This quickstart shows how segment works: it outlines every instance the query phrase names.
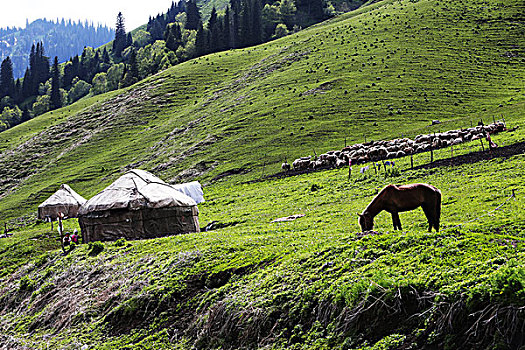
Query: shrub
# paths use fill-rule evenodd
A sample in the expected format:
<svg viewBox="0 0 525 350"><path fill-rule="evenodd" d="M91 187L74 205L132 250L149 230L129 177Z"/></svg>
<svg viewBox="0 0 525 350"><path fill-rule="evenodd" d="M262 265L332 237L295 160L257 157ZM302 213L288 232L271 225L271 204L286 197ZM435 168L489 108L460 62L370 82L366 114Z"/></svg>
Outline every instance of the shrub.
<svg viewBox="0 0 525 350"><path fill-rule="evenodd" d="M126 240L123 238L121 238L116 241L115 241L114 245L118 247L121 247L126 245Z"/></svg>
<svg viewBox="0 0 525 350"><path fill-rule="evenodd" d="M27 276L23 276L20 280L20 284L19 289L21 291L30 291L34 290L35 285L35 281L30 278L26 275Z"/></svg>
<svg viewBox="0 0 525 350"><path fill-rule="evenodd" d="M95 256L102 252L104 249L104 245L102 242L98 241L94 242L89 242L89 250L90 250L88 254L90 256Z"/></svg>

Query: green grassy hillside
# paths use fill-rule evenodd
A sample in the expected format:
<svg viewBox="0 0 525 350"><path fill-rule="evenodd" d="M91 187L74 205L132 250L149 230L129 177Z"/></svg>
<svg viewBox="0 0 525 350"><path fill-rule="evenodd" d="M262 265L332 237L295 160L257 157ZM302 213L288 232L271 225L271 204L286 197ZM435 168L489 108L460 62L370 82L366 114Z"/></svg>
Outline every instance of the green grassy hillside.
<svg viewBox="0 0 525 350"><path fill-rule="evenodd" d="M206 202L199 206L201 224L216 221L227 226L213 231L142 241L82 245L66 256L41 244L57 245L47 225L39 224L0 241L3 274L1 303L4 307L0 321L1 341L10 348L37 347L44 342L53 348L70 349L86 346L91 349L251 348L257 347L311 349L484 348L514 349L524 341L519 330L525 322L521 309L525 296L525 155L521 153L507 158L497 158L451 167L411 170L407 162L398 164L399 174L354 174L352 181L347 181L347 171L343 169L244 184L217 184L206 188ZM376 218L376 234L359 238L356 212L361 211L384 184L428 181L443 192L442 224L440 233L427 234L425 217L420 209L400 214L405 231L392 231L390 215L383 213ZM294 214L306 215L291 222L271 223L274 219ZM494 139L499 145L519 135L501 134ZM448 155L448 150L441 150L435 156L442 159ZM73 229L77 223L68 221L69 229ZM428 162L419 155L417 161Z"/></svg>
<svg viewBox="0 0 525 350"><path fill-rule="evenodd" d="M448 130L504 118L509 127L523 126L525 105L525 5L520 1L477 1L449 2L421 0L417 1L381 1L282 39L253 48L219 53L181 64L126 89L92 98L39 117L0 134L0 218L31 222L9 238L0 238L0 343L8 348L113 349L212 348L381 349L488 348L516 349L523 345L525 280L525 234L524 127L494 136L502 152L480 152L480 143L472 142L454 148L453 160L428 166L429 154L414 155L415 169L410 169L410 159L397 159L394 171L359 173L357 166L349 182L346 168L282 178L264 178L279 171L282 160L323 152L352 143ZM216 220L225 227L211 231L152 240L84 245L62 257L55 235L47 225L30 221L36 207L65 181L88 199L130 168L144 168L173 183L195 178L205 183L206 202L199 205L201 226ZM427 181L443 191L442 231L428 234L421 209L401 214L403 231L392 232L391 217L384 212L375 219L378 234L361 237L356 216L385 184ZM270 223L273 219L295 214L305 214L294 222ZM434 152L435 161L451 158L450 148ZM69 230L79 226L75 221L68 221ZM429 126L435 118L443 123Z"/></svg>

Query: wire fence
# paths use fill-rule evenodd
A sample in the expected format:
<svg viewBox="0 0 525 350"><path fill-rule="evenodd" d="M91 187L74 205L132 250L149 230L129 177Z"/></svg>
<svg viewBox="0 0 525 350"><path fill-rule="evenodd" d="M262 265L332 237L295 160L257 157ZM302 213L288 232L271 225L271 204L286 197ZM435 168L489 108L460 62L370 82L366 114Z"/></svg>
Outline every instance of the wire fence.
<svg viewBox="0 0 525 350"><path fill-rule="evenodd" d="M513 188L510 195L506 198L504 202L503 202L498 206L492 210L474 218L468 221L455 225L451 227L447 227L446 229L452 229L456 228L461 227L466 224L471 223L477 221L486 216L488 216L499 210L512 199L517 197L516 196L516 192Z"/></svg>

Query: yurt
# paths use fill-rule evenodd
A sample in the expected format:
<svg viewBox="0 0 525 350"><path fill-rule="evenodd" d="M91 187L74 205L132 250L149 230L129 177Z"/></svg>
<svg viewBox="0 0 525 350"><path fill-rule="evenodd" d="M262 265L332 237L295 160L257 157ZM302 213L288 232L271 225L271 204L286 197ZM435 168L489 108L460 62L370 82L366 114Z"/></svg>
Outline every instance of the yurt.
<svg viewBox="0 0 525 350"><path fill-rule="evenodd" d="M73 190L66 184L62 184L58 190L45 201L38 206L38 218L42 220L49 218L52 220L56 220L60 212L64 214L65 217L76 217L81 206L88 201Z"/></svg>
<svg viewBox="0 0 525 350"><path fill-rule="evenodd" d="M122 238L133 240L138 239L151 238L191 232L199 232L198 211L197 204L193 199L178 191L171 186L149 172L142 170L133 170L128 172L84 204L79 211L79 222L84 242L116 240Z"/></svg>

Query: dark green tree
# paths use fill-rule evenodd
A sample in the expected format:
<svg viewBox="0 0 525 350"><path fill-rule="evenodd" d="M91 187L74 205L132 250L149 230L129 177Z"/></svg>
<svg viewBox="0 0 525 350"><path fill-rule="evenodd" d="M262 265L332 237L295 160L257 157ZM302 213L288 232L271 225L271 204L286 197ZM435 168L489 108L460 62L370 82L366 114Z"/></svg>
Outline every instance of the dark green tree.
<svg viewBox="0 0 525 350"><path fill-rule="evenodd" d="M36 53L37 61L37 71L34 73L37 78L37 84L36 88L38 89L38 85L41 83L45 83L50 77L50 69L49 58L45 56L44 47L42 42L37 43Z"/></svg>
<svg viewBox="0 0 525 350"><path fill-rule="evenodd" d="M139 81L139 71L136 52L135 48L132 48L130 54L128 64L126 65L126 69L121 82L121 86L123 87L127 87L132 85Z"/></svg>
<svg viewBox="0 0 525 350"><path fill-rule="evenodd" d="M195 0L189 0L189 1L186 5L186 21L185 28L191 30L198 30L199 22L201 22L201 16Z"/></svg>
<svg viewBox="0 0 525 350"><path fill-rule="evenodd" d="M319 22L325 19L324 8L325 5L323 0L296 0L297 16L297 24L303 27Z"/></svg>
<svg viewBox="0 0 525 350"><path fill-rule="evenodd" d="M11 60L9 56L2 61L0 68L0 99L6 96L11 96L9 97L15 98L15 83L13 75L13 65Z"/></svg>
<svg viewBox="0 0 525 350"><path fill-rule="evenodd" d="M61 97L60 92L60 72L58 60L58 56L55 56L54 63L52 69L51 92L50 100L51 109L56 109L62 107Z"/></svg>
<svg viewBox="0 0 525 350"><path fill-rule="evenodd" d="M218 51L219 47L219 38L220 32L219 34L220 28L219 30L218 24L217 13L215 7L213 7L208 22L207 26L209 33L209 42L208 44L209 52L214 52Z"/></svg>
<svg viewBox="0 0 525 350"><path fill-rule="evenodd" d="M239 40L238 45L240 47L245 47L250 45L252 41L252 12L251 3L249 0L245 0L241 2L242 8L240 16Z"/></svg>
<svg viewBox="0 0 525 350"><path fill-rule="evenodd" d="M223 19L223 23L222 27L223 31L223 45L222 49L228 49L234 47L232 46L231 33L231 22L230 9L228 5L225 10L225 13Z"/></svg>
<svg viewBox="0 0 525 350"><path fill-rule="evenodd" d="M110 64L111 62L109 54L105 46L103 52L102 57L102 61L105 63Z"/></svg>
<svg viewBox="0 0 525 350"><path fill-rule="evenodd" d="M15 91L14 96L15 102L16 104L20 104L23 100L23 94L22 90L23 88L21 79L20 78L16 80L15 85Z"/></svg>
<svg viewBox="0 0 525 350"><path fill-rule="evenodd" d="M230 43L232 48L236 48L240 47L240 22L241 4L240 0L230 0L231 16L231 28Z"/></svg>
<svg viewBox="0 0 525 350"><path fill-rule="evenodd" d="M62 85L66 88L70 86L74 78L78 76L79 75L80 63L79 57L77 54L74 58L70 59L70 61L65 64L64 68L63 83Z"/></svg>
<svg viewBox="0 0 525 350"><path fill-rule="evenodd" d="M176 51L181 44L182 46L182 36L181 29L178 23L176 23L168 26L166 30L166 47L173 51Z"/></svg>
<svg viewBox="0 0 525 350"><path fill-rule="evenodd" d="M26 68L26 69L23 80L22 87L22 94L21 99L23 100L31 96L32 94L32 87L31 76L29 68Z"/></svg>
<svg viewBox="0 0 525 350"><path fill-rule="evenodd" d="M132 46L133 44L133 38L131 33L129 33L127 34L126 43L126 47Z"/></svg>
<svg viewBox="0 0 525 350"><path fill-rule="evenodd" d="M45 83L49 78L49 59L44 55L44 51L43 44L38 42L35 48L34 44L31 49L29 66L29 72L28 79L26 84L26 78L24 78L24 89L28 92L26 97L38 95L39 83Z"/></svg>
<svg viewBox="0 0 525 350"><path fill-rule="evenodd" d="M260 0L252 0L253 2L251 7L252 9L251 14L252 18L251 23L252 27L250 45L257 45L261 43L263 38L263 32L262 15L261 4Z"/></svg>
<svg viewBox="0 0 525 350"><path fill-rule="evenodd" d="M113 52L116 57L121 57L122 51L126 48L127 42L127 37L125 28L124 17L120 11L117 16L115 35L112 48Z"/></svg>
<svg viewBox="0 0 525 350"><path fill-rule="evenodd" d="M207 36L205 31L201 22L198 25L196 36L195 44L196 52L197 57L206 54L208 51L208 45Z"/></svg>

